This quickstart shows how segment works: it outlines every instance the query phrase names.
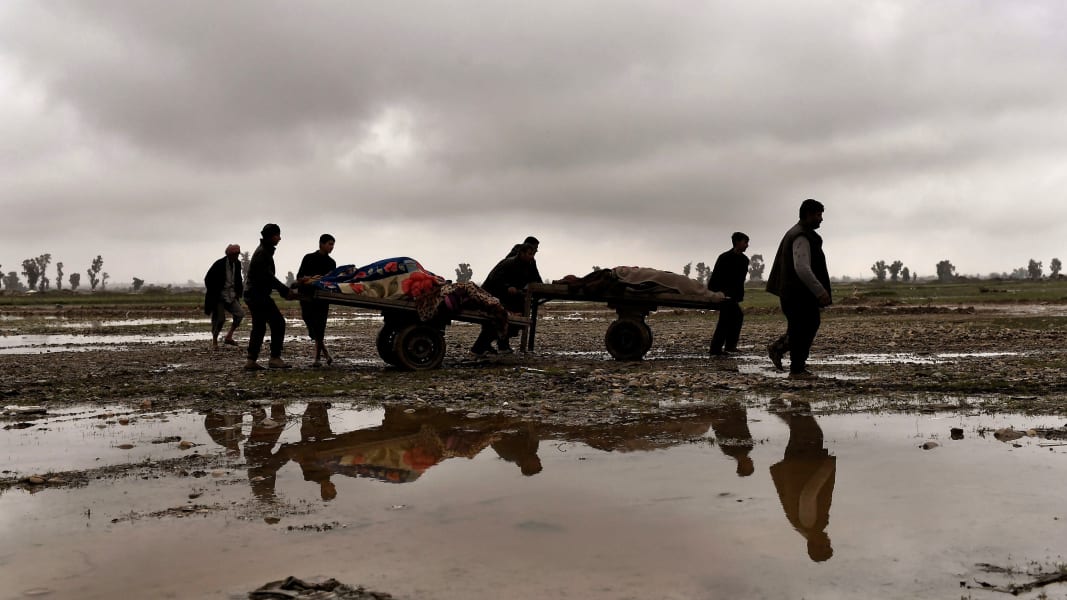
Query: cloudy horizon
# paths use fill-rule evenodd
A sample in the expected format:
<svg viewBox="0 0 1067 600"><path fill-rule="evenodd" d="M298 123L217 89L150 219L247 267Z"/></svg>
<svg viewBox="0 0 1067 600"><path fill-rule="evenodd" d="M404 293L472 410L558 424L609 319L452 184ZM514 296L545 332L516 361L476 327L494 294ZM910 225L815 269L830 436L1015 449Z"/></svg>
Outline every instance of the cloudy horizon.
<svg viewBox="0 0 1067 600"><path fill-rule="evenodd" d="M337 264L364 264L392 256L413 256L429 269L451 278L458 263L471 263L478 282L513 244L532 234L542 241L538 262L546 278L587 273L594 266L636 265L679 271L686 263L713 262L737 229L752 236L750 252L770 260L803 199L813 197L827 205L823 233L832 276L869 279L873 262L900 260L917 276L934 276L937 262L950 259L959 274L986 276L1067 257L1067 165L1067 5L1059 2L887 1L725 2L469 2L398 5L312 1L155 2L14 0L0 4L0 174L5 235L0 246L0 271L22 271L22 261L48 252L68 273L84 271L101 254L111 287L128 285L134 276L153 284L196 282L230 242L253 251L263 223L278 223L283 235L276 257L280 277L295 269L323 231L335 235Z"/></svg>

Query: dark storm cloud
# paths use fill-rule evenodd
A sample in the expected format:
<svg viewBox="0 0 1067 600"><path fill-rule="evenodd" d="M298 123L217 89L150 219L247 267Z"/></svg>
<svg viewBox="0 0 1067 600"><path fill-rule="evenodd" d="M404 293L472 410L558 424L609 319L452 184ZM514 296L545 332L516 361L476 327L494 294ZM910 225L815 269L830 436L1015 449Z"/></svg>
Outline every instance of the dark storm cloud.
<svg viewBox="0 0 1067 600"><path fill-rule="evenodd" d="M709 226L745 229L766 243L792 220L798 200L815 195L833 203L834 224L851 235L909 240L951 224L982 233L1018 220L1004 199L1025 197L1052 217L1065 216L1056 189L1066 176L1050 162L1067 148L1064 12L1060 2L959 2L652 3L636 2L482 2L405 4L357 2L8 2L0 10L0 86L4 86L0 180L7 190L9 210L42 236L49 227L32 218L38 206L71 207L57 212L71 226L101 214L137 216L139 227L111 231L112 238L139 243L159 227L177 223L208 237L223 233L190 225L225 207L255 223L264 212L294 223L312 213L400 214L424 224L552 222L564 236L636 231L651 246L669 236L682 256L693 256L708 244L700 236Z"/></svg>

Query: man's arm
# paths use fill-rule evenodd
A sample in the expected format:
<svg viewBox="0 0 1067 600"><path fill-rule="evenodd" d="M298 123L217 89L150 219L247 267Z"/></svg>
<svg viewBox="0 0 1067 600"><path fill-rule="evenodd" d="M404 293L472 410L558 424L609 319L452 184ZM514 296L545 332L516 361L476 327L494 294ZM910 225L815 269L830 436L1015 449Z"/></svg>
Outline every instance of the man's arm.
<svg viewBox="0 0 1067 600"><path fill-rule="evenodd" d="M794 241L792 246L794 266L798 277L808 288L819 301L820 305L825 305L829 303L829 295L822 285L816 277L811 268L811 257L810 244L807 238L803 236L798 236Z"/></svg>

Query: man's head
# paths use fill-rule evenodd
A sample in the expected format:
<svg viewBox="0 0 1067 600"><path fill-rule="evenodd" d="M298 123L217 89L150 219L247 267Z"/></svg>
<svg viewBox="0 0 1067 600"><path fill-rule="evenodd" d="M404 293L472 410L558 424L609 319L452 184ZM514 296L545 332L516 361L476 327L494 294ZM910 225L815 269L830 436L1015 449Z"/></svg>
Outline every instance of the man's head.
<svg viewBox="0 0 1067 600"><path fill-rule="evenodd" d="M539 246L539 240L535 237L529 236L524 239L523 244L530 245L537 249Z"/></svg>
<svg viewBox="0 0 1067 600"><path fill-rule="evenodd" d="M824 208L823 204L813 199L807 199L802 202L799 211L800 222L811 229L817 229L823 220L823 216Z"/></svg>
<svg viewBox="0 0 1067 600"><path fill-rule="evenodd" d="M535 256L537 252L537 247L526 243L519 245L517 254L517 258L525 262L532 262L535 260Z"/></svg>
<svg viewBox="0 0 1067 600"><path fill-rule="evenodd" d="M335 243L335 239L332 235L324 233L319 237L319 250L322 254L329 255L333 251Z"/></svg>
<svg viewBox="0 0 1067 600"><path fill-rule="evenodd" d="M231 244L226 247L225 252L225 256L231 261L237 261L239 257L241 250L240 246L237 244Z"/></svg>
<svg viewBox="0 0 1067 600"><path fill-rule="evenodd" d="M275 245L281 240L281 231L279 225L272 223L268 223L261 229L261 237L264 241L268 241Z"/></svg>
<svg viewBox="0 0 1067 600"><path fill-rule="evenodd" d="M732 244L735 251L743 253L748 248L749 242L749 236L741 232L734 232L731 237Z"/></svg>

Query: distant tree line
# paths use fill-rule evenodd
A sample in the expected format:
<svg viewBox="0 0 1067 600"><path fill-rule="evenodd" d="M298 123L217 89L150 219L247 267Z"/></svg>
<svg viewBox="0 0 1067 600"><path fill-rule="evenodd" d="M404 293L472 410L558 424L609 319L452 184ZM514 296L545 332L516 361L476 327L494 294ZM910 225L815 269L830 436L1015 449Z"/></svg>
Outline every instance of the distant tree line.
<svg viewBox="0 0 1067 600"><path fill-rule="evenodd" d="M48 278L47 271L53 259L49 252L23 260L21 273L25 280L25 284L20 280L18 271L9 271L5 275L0 264L0 288L9 291L48 291L54 281L56 291L64 289L64 262L55 263L55 279ZM870 267L875 281L884 282L887 278L893 282L917 282L917 276L898 259L889 263L879 259ZM1044 278L1044 262L1031 258L1026 266L1017 268L1009 273L990 273L988 277L994 279L1040 280ZM86 273L91 291L106 290L109 274L102 270L104 261L100 254L91 261ZM959 278L954 265L946 259L938 262L935 266L937 280L943 283L955 281ZM766 267L762 254L755 254L750 257L748 274L751 281L761 281ZM705 285L712 274L712 268L702 261L695 264L695 280ZM473 271L468 263L459 263L455 270L457 282L472 281ZM1055 257L1049 261L1049 279L1061 278L1062 261ZM133 277L131 288L135 293L146 289L153 291L164 289L158 286L145 286L145 281L138 277ZM81 272L74 272L66 276L70 291L77 291L81 285ZM251 257L248 251L240 253L242 272L246 278ZM688 277L694 274L693 261L682 267L682 274ZM290 283L296 279L290 271L286 278ZM592 266L593 271L601 270L600 266Z"/></svg>
<svg viewBox="0 0 1067 600"><path fill-rule="evenodd" d="M1010 272L992 273L988 275L988 279L1009 279L1041 281L1044 277L1044 267L1042 261L1030 258L1026 266L1019 267ZM948 260L942 260L936 264L937 280L942 283L954 281L960 277L956 272L956 267ZM1059 258L1051 258L1049 265L1049 279L1056 279L1061 277L1062 263Z"/></svg>
<svg viewBox="0 0 1067 600"><path fill-rule="evenodd" d="M33 291L44 292L50 290L54 280L56 290L64 290L64 262L57 262L55 266L55 279L50 278L47 272L53 256L49 253L45 253L36 257L23 260L21 274L25 279L25 283L20 279L18 271L10 271L4 274L0 264L0 281L4 290L11 291ZM97 255L91 262L89 267L86 271L90 284L91 291L96 291L98 284L101 290L105 289L110 275L102 270L104 262L101 255ZM77 291L81 284L81 272L69 273L67 281L71 291ZM143 286L143 280L134 277L134 289L140 289L139 280Z"/></svg>
<svg viewBox="0 0 1067 600"><path fill-rule="evenodd" d="M709 266L703 262L698 262L695 266L695 277L690 277L694 272L694 266L691 261L682 267L682 275L693 278L702 284L706 284L710 278L713 271L713 266ZM753 281L761 281L765 270L765 263L762 254L755 254L750 257L748 272L748 278ZM598 270L597 266L592 270Z"/></svg>
<svg viewBox="0 0 1067 600"><path fill-rule="evenodd" d="M899 259L887 264L884 260L878 260L870 267L875 276L875 281L880 282L886 281L887 273L891 282L897 282L899 281L908 282L912 281L913 276L909 268L905 266Z"/></svg>

